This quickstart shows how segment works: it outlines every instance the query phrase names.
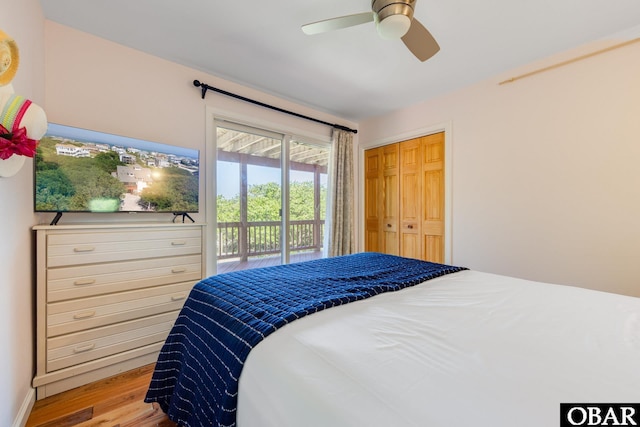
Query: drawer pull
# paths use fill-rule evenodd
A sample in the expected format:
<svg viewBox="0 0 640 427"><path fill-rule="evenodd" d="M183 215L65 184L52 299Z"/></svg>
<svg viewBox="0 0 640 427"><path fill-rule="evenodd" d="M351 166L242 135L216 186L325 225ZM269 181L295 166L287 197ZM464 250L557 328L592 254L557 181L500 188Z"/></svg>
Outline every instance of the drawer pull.
<svg viewBox="0 0 640 427"><path fill-rule="evenodd" d="M408 229L413 229L414 227L414 226L410 224L410 225L407 226Z"/></svg>
<svg viewBox="0 0 640 427"><path fill-rule="evenodd" d="M81 353L89 351L95 348L95 344L91 344L81 347L77 347L73 349L74 353Z"/></svg>
<svg viewBox="0 0 640 427"><path fill-rule="evenodd" d="M184 300L185 298L185 294L180 294L182 295L177 295L171 296L171 300L173 301L177 301Z"/></svg>
<svg viewBox="0 0 640 427"><path fill-rule="evenodd" d="M73 316L74 319L78 320L90 318L96 315L95 311L88 311L84 312L78 313Z"/></svg>
<svg viewBox="0 0 640 427"><path fill-rule="evenodd" d="M78 253L82 253L91 252L95 250L95 247L89 246L85 246L81 247L76 247L74 248L74 252Z"/></svg>
<svg viewBox="0 0 640 427"><path fill-rule="evenodd" d="M94 279L86 279L82 280L76 280L74 283L74 285L78 286L82 286L94 284L96 283L96 280Z"/></svg>
<svg viewBox="0 0 640 427"><path fill-rule="evenodd" d="M186 245L186 241L172 241L171 244L173 246L182 246Z"/></svg>
<svg viewBox="0 0 640 427"><path fill-rule="evenodd" d="M392 224L387 224L387 228L391 228L392 226Z"/></svg>
<svg viewBox="0 0 640 427"><path fill-rule="evenodd" d="M185 267L181 267L177 268L172 268L171 272L174 273L183 273L187 271L187 268Z"/></svg>

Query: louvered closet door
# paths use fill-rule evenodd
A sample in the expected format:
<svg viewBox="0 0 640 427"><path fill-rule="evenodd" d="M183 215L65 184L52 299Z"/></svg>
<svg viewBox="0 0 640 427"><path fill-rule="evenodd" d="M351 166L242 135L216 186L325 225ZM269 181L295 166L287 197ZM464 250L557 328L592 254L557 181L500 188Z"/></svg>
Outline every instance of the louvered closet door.
<svg viewBox="0 0 640 427"><path fill-rule="evenodd" d="M365 251L374 252L383 252L381 231L382 225L382 202L383 196L382 192L383 148L365 150Z"/></svg>
<svg viewBox="0 0 640 427"><path fill-rule="evenodd" d="M422 196L423 205L422 210L422 252L424 260L440 263L444 263L444 142L444 133L438 133L421 138L423 160L422 165L422 183L423 187Z"/></svg>
<svg viewBox="0 0 640 427"><path fill-rule="evenodd" d="M400 255L399 220L399 150L399 145L398 143L382 147L383 153L383 210L382 233L383 252L389 254L396 255Z"/></svg>
<svg viewBox="0 0 640 427"><path fill-rule="evenodd" d="M421 165L422 159L421 138L411 140L400 143L400 252L402 256L411 258L422 259L422 246L421 241L422 215L421 211L422 207L422 169Z"/></svg>

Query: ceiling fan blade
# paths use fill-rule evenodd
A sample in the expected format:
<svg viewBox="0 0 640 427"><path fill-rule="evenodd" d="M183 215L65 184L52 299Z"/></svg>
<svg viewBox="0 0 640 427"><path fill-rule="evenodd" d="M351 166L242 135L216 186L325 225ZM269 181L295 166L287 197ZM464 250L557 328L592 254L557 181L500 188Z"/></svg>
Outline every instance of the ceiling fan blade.
<svg viewBox="0 0 640 427"><path fill-rule="evenodd" d="M371 22L374 20L374 12L365 12L363 13L350 15L329 19L308 24L302 26L302 30L305 34L310 35L332 31Z"/></svg>
<svg viewBox="0 0 640 427"><path fill-rule="evenodd" d="M409 31L402 38L402 40L406 46L419 60L423 62L435 55L440 49L439 45L431 34L418 20L414 18L411 24Z"/></svg>

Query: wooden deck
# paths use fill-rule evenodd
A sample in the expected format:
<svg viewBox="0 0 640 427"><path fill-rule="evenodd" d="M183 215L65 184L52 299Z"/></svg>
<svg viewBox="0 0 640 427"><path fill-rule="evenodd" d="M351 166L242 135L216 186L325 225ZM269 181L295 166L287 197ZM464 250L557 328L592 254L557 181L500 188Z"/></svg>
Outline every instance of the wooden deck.
<svg viewBox="0 0 640 427"><path fill-rule="evenodd" d="M249 269L280 265L281 263L281 258L278 254L273 256L263 256L251 258L248 261L242 262L238 259L220 260L217 265L217 272L218 274ZM290 263L302 262L322 258L322 251L308 251L292 254L290 256Z"/></svg>

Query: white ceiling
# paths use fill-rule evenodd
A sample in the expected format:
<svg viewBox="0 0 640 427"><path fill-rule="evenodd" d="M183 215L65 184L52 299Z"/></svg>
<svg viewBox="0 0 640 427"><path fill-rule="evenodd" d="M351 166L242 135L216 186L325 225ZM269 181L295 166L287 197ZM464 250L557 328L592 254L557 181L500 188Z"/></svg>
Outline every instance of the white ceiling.
<svg viewBox="0 0 640 427"><path fill-rule="evenodd" d="M414 58L401 42L380 39L371 23L320 35L306 36L300 29L301 24L370 10L371 0L41 0L45 18L183 65L333 114L348 120L357 121L386 113L465 86L532 61L636 26L640 20L640 0L418 0L414 16L434 35L442 50L424 64ZM208 83L202 75L195 72L193 78Z"/></svg>

